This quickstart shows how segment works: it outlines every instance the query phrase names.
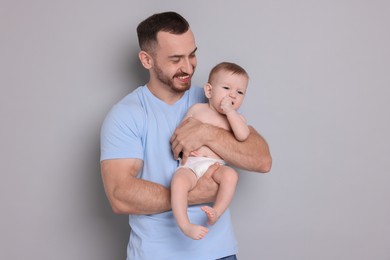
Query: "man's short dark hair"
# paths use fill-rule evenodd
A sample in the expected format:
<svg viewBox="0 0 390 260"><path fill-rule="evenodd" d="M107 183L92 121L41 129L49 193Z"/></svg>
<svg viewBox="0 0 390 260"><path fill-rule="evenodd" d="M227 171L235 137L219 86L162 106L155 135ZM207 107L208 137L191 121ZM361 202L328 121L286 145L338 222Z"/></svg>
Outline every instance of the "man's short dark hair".
<svg viewBox="0 0 390 260"><path fill-rule="evenodd" d="M165 12L161 13L154 14L143 21L138 25L137 30L138 40L141 50L147 51L151 51L157 42L157 33L161 31L176 34L183 34L189 30L189 24L185 18L175 12Z"/></svg>

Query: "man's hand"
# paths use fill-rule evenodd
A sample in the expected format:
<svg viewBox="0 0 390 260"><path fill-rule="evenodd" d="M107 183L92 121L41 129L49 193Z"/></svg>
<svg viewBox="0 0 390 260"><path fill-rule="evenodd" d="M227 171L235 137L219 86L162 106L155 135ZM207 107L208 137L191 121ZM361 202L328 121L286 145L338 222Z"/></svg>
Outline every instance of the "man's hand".
<svg viewBox="0 0 390 260"><path fill-rule="evenodd" d="M182 158L182 164L185 164L190 153L198 149L205 144L205 141L208 136L207 131L207 125L196 119L189 117L180 124L173 134L170 140L174 157L177 160L180 154Z"/></svg>
<svg viewBox="0 0 390 260"><path fill-rule="evenodd" d="M205 173L197 182L196 186L189 192L188 197L188 204L192 205L199 204L214 202L216 197L219 186L214 180L213 178L213 174L219 169L220 164L216 163L212 165L211 165Z"/></svg>

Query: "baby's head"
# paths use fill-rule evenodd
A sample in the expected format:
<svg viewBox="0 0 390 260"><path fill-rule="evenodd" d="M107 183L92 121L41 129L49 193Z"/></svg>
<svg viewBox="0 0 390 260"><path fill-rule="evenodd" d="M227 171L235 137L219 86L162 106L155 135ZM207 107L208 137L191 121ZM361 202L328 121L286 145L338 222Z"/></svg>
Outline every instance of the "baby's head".
<svg viewBox="0 0 390 260"><path fill-rule="evenodd" d="M219 112L223 113L220 107L221 103L224 98L228 98L231 102L233 109L236 110L240 107L243 101L246 92L249 79L248 73L240 66L234 63L226 62L222 62L215 66L210 72L208 82L204 88L206 96L209 100L210 105L212 105Z"/></svg>

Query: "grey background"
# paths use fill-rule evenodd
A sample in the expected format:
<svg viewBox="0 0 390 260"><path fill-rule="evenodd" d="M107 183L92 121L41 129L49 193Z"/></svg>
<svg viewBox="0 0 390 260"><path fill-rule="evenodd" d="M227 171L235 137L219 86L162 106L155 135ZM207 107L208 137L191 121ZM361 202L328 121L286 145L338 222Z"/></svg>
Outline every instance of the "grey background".
<svg viewBox="0 0 390 260"><path fill-rule="evenodd" d="M145 82L146 76L136 57L138 50L135 29L138 23L152 13L169 10L179 11L189 20L197 40L199 64L193 83L203 84L211 67L222 60L237 62L248 70L251 80L244 110L248 119L269 141L274 161L271 173L264 175L242 172L238 190L232 205L233 219L240 246L239 259L294 260L390 260L390 191L389 187L390 123L389 111L390 77L390 2L385 0L275 1L128 1L88 0L48 1L0 0L1 34L0 66L1 76L0 116L1 122L0 148L1 168L0 195L1 218L0 225L0 259L124 259L128 234L127 217L113 215L104 194L99 171L99 132L102 121L111 106L135 87Z"/></svg>

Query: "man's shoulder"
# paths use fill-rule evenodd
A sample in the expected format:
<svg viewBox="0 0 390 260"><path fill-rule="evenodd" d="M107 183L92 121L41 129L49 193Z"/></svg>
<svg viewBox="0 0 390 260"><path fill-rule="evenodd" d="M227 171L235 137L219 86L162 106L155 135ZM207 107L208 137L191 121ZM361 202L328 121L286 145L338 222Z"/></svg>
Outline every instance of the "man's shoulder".
<svg viewBox="0 0 390 260"><path fill-rule="evenodd" d="M139 105L142 101L143 90L145 88L141 86L142 87L138 87L131 92L125 96L118 102L115 104L118 105L128 106L135 105Z"/></svg>
<svg viewBox="0 0 390 260"><path fill-rule="evenodd" d="M143 115L144 111L142 103L142 87L138 87L130 93L128 94L112 106L106 118L110 118L116 121L126 121L132 118L137 119Z"/></svg>

